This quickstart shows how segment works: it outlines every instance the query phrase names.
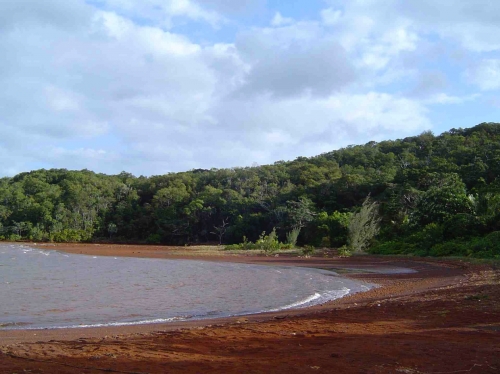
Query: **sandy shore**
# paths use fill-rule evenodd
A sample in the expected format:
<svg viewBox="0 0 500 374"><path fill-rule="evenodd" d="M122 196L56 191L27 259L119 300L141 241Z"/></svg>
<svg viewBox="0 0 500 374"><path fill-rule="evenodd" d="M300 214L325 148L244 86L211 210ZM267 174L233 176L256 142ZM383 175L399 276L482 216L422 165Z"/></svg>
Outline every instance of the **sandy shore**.
<svg viewBox="0 0 500 374"><path fill-rule="evenodd" d="M348 258L300 258L288 256L273 257L233 255L196 248L150 246L78 245L43 245L47 249L55 249L77 254L202 260L315 267L326 269L359 269L345 273L350 277L379 284L383 287L311 308L212 321L90 329L0 331L0 372L65 373L123 372L132 373L206 373L312 373L453 373L457 372L480 373L500 373L500 272L486 265L472 265L457 261L442 261L364 256ZM418 273L385 275L369 273L374 269L389 266L412 268Z"/></svg>

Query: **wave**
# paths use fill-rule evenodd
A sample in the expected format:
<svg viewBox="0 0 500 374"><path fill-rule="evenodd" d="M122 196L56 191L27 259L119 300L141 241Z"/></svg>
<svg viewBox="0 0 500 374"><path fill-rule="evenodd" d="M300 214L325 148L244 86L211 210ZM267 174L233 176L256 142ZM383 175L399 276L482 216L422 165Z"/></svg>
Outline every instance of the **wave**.
<svg viewBox="0 0 500 374"><path fill-rule="evenodd" d="M45 327L41 327L25 328L27 330L41 330L64 329L89 328L112 327L133 326L138 325L153 324L168 323L181 321L185 321L191 319L188 317L174 317L172 318L158 318L154 319L144 320L129 322L113 322L105 323L87 324L56 326Z"/></svg>
<svg viewBox="0 0 500 374"><path fill-rule="evenodd" d="M301 308L320 304L340 298L341 298L349 294L351 291L349 288L345 287L343 289L337 290L328 291L321 293L316 292L315 294L308 297L304 299L281 307L268 310L268 311L273 312L296 308Z"/></svg>
<svg viewBox="0 0 500 374"><path fill-rule="evenodd" d="M255 314L312 306L340 298L351 293L367 290L360 283L342 278L331 272L316 269L262 266L241 264L217 264L200 261L171 261L120 259L120 266L116 265L117 259L103 257L99 262L90 256L72 256L40 247L16 246L4 246L0 244L0 250L5 249L6 254L0 255L0 263L5 283L0 281L0 299L9 297L10 302L0 307L0 323L7 322L1 329L12 329L27 328L10 322L32 322L28 329L47 329L84 328L168 323L177 321L200 320ZM75 310L65 312L68 300L72 301Z"/></svg>

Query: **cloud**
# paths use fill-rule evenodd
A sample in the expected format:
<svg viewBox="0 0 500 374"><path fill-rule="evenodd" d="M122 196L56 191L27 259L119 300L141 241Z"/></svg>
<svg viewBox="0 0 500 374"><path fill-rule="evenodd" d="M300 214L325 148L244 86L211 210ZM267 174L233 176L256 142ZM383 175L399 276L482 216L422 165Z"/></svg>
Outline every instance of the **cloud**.
<svg viewBox="0 0 500 374"><path fill-rule="evenodd" d="M462 44L465 48L475 52L494 51L500 49L500 43L495 36L500 30L500 25L498 22L498 14L500 14L500 3L488 0L462 1L458 2L451 0L434 1L428 0L411 0L400 4L396 9L401 11L404 16L415 20L419 25L420 29L437 32L443 38L452 38Z"/></svg>
<svg viewBox="0 0 500 374"><path fill-rule="evenodd" d="M292 18L283 17L280 12L276 12L271 22L271 25L277 27L287 25L294 23L294 19Z"/></svg>
<svg viewBox="0 0 500 374"><path fill-rule="evenodd" d="M265 8L266 0L237 0L239 1L231 0L199 0L195 2L200 6L208 8L209 9L213 9L219 12L232 14L246 12L246 13Z"/></svg>
<svg viewBox="0 0 500 374"><path fill-rule="evenodd" d="M328 9L323 9L320 14L321 14L322 22L326 25L330 26L335 25L339 22L342 15L342 11L333 9L334 8L326 8Z"/></svg>
<svg viewBox="0 0 500 374"><path fill-rule="evenodd" d="M427 0L409 0L405 1L393 0L379 1L367 0L340 0L331 2L333 6L323 11L323 21L328 24L331 20L343 30L350 30L344 37L347 43L363 43L367 36L378 34L402 24L423 35L436 35L445 40L453 40L459 43L466 49L477 52L493 51L500 50L500 43L496 37L500 29L498 21L498 14L500 14L500 2L485 0L466 0L458 2L453 0L443 0L439 1ZM358 29L358 33L351 33L353 29Z"/></svg>
<svg viewBox="0 0 500 374"><path fill-rule="evenodd" d="M471 1L457 2L334 0L306 20L286 6L265 9L266 1L190 0L97 0L62 2L54 0L39 1L0 2L0 156L4 162L0 169L2 175L40 167L86 168L109 173L124 171L147 175L197 168L242 166L317 154L347 145L411 135L434 127L433 117L437 106L460 104L463 111L476 104L478 96L470 87L493 93L500 88L498 42L481 32L495 32L498 28L492 17L497 5L480 1L486 10L476 9ZM198 42L200 26L213 26L214 41Z"/></svg>
<svg viewBox="0 0 500 374"><path fill-rule="evenodd" d="M399 136L428 129L431 125L426 116L426 107L411 100L375 92L360 95L338 94L323 98L316 98L312 96L296 98L282 98L274 99L268 95L256 96L250 103L245 99L236 99L232 102L225 102L226 106L218 108L213 117L219 118L218 130L222 131L228 123L234 124L234 131L226 131L225 139L243 142L246 149L250 149L278 157L293 158L299 148L301 155L312 155L334 149L346 144L357 143L380 138L381 133ZM235 162L241 156L247 154L239 152L232 157ZM320 145L316 142L320 139Z"/></svg>
<svg viewBox="0 0 500 374"><path fill-rule="evenodd" d="M445 93L438 93L433 95L432 95L427 98L423 102L430 104L462 104L468 101L473 101L477 99L481 95L475 94L459 97L461 96L452 96Z"/></svg>
<svg viewBox="0 0 500 374"><path fill-rule="evenodd" d="M212 10L206 9L201 5L191 0L143 0L139 1L131 0L97 0L93 2L105 10L114 12L122 16L132 19L149 22L153 26L157 26L168 29L172 28L176 19L181 18L202 22L206 22L216 28L225 19L217 12Z"/></svg>
<svg viewBox="0 0 500 374"><path fill-rule="evenodd" d="M28 0L17 0L15 1L4 1L0 2L0 32L4 32L20 26L32 28L34 27L41 28L57 28L71 30L86 26L86 20L92 12L92 7L87 5L82 1L66 1L62 2L57 0L44 0L43 2Z"/></svg>
<svg viewBox="0 0 500 374"><path fill-rule="evenodd" d="M437 92L440 92L448 87L448 81L446 76L443 72L439 71L424 71L419 74L418 79L416 85L412 90L410 94L412 96L420 97L424 97Z"/></svg>
<svg viewBox="0 0 500 374"><path fill-rule="evenodd" d="M465 73L467 79L472 83L478 86L481 90L486 91L496 90L500 89L500 59L485 59L476 66L468 69Z"/></svg>
<svg viewBox="0 0 500 374"><path fill-rule="evenodd" d="M235 46L251 64L251 68L246 79L246 83L241 89L240 93L247 95L267 93L278 96L299 96L307 93L324 96L339 90L355 79L355 69L349 61L346 53L342 47L328 36L323 35L317 24L313 23L297 23L285 27L257 29L240 36Z"/></svg>

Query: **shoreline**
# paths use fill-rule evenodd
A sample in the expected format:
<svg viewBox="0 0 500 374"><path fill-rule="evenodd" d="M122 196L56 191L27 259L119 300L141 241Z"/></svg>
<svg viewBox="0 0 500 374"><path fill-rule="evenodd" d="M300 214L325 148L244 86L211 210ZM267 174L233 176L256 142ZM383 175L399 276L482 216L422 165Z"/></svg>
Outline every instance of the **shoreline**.
<svg viewBox="0 0 500 374"><path fill-rule="evenodd" d="M399 274L376 273L378 267L387 266L388 261L393 264L394 260L384 261L369 259L367 262L368 257L330 258L284 256L278 257L274 256L235 254L211 251L204 251L202 246L194 247L194 251L188 247L105 244L55 243L15 243L46 250L53 250L70 254L90 256L142 258L173 260L225 262L258 265L305 267L330 271L340 271L342 277L363 281L377 285L369 290L354 293L320 304L299 308L292 308L273 311L222 317L162 322L141 323L126 325L45 328L25 329L12 329L0 330L0 345L55 340L72 340L80 338L101 338L105 336L134 334L159 331L170 331L216 324L230 324L243 319L257 322L285 316L297 316L349 305L350 298L363 299L363 295L373 290L380 298L384 296L384 285L366 280L375 275L383 276ZM201 253L196 253L196 248L201 248ZM420 272L412 269L414 275Z"/></svg>
<svg viewBox="0 0 500 374"><path fill-rule="evenodd" d="M331 345L346 336L334 327L343 324L348 331L359 329L367 336L380 334L381 323L386 325L383 330L400 329L402 334L422 333L409 326L407 321L420 321L419 307L435 299L428 295L441 294L447 310L459 307L463 299L446 302L446 298L471 286L473 282L480 282L474 287L488 287L489 303L493 303L486 313L487 318L476 311L469 316L469 326L473 319L482 318L496 329L500 324L500 307L492 283L496 282L499 272L482 265L473 265L452 260L438 261L426 259L361 256L346 258L325 258L319 257L301 258L284 255L277 257L234 255L220 252L209 254L195 248L127 245L61 244L25 244L74 254L216 261L285 266L302 266L329 270L344 269L362 269L340 274L344 277L379 284L379 288L346 296L324 304L310 307L226 318L197 320L142 325L46 330L0 330L0 362L0 371L12 370L21 364L31 368L25 360L31 358L70 362L83 368L93 356L87 353L74 351L72 347L83 344L87 347L94 347L103 353L98 360L100 367L109 367L110 363L120 364L121 370L129 370L138 365L136 372L159 372L141 369L170 361L169 371L177 371L175 364L179 355L189 362L179 372L198 372L203 366L209 373L223 370L220 365L209 365L195 352L171 346L173 337L196 350L213 348L232 351L235 340L241 345L247 344L241 339L251 330L263 330L257 337L251 334L253 343L278 350L293 336L306 345L331 339ZM265 350L247 355L264 362L261 371L290 372L288 362L270 359ZM384 266L393 266L414 269L417 273L380 274L368 272ZM152 349L157 346L165 347L165 354L160 362L152 356L145 361L138 358L152 355ZM229 354L232 365L228 372L252 372L233 361L235 355L242 359L248 357ZM376 347L363 340L360 334L357 344L367 352L376 351ZM130 350L134 353L123 357L114 352L117 344ZM330 358L327 364L309 365L321 368L343 368ZM404 323L386 320L391 313L395 315L404 314ZM484 350L491 346L492 333L484 332ZM413 310L399 307L416 299ZM310 347L303 350L303 355L308 357L316 351ZM429 357L416 359L416 352L412 356L415 362L429 361ZM429 341L422 341L422 350L434 344ZM477 372L489 372L484 363ZM58 364L56 372L69 372ZM214 353L217 360L225 362L226 358ZM427 313L433 316L435 306L429 307ZM433 328L441 327L440 321L433 321ZM482 340L475 336L474 345L480 344ZM359 372L345 367L343 372ZM296 355L295 349L290 348L289 355ZM108 361L106 354L117 356ZM386 368L377 372L394 372ZM315 349L329 349L327 345ZM318 329L319 321L325 326ZM497 332L495 342L500 342ZM464 354L457 350L458 357ZM359 365L366 365L365 359ZM496 361L491 357L489 363Z"/></svg>

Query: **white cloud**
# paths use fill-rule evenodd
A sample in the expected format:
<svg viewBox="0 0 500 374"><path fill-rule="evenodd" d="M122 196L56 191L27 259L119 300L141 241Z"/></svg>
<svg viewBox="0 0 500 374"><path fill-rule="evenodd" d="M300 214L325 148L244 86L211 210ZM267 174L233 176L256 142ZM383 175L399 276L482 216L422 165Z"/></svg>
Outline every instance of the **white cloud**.
<svg viewBox="0 0 500 374"><path fill-rule="evenodd" d="M267 93L279 96L295 96L310 93L316 95L324 96L341 89L355 79L356 71L349 61L345 50L330 36L324 34L318 24L313 22L299 22L285 27L273 28L255 29L242 35L237 41L236 46L244 58L251 64L245 85L241 87L240 94L250 95Z"/></svg>
<svg viewBox="0 0 500 374"><path fill-rule="evenodd" d="M500 13L500 2L488 0L464 0L460 1L450 0L408 0L404 1L394 0L377 1L355 0L341 0L333 2L342 4L344 8L341 19L341 29L350 31L343 37L350 43L355 43L355 36L362 42L366 35L390 29L399 23L411 23L413 30L423 35L437 35L444 40L453 40L459 43L466 49L477 52L494 51L500 50L500 42L496 36L500 31L500 25L497 18ZM335 8L329 8L326 13L335 14ZM326 23L329 18L323 17ZM357 33L352 31L358 29Z"/></svg>
<svg viewBox="0 0 500 374"><path fill-rule="evenodd" d="M215 27L226 20L216 11L205 9L197 3L190 0L143 0L139 1L131 0L102 0L101 2L106 10L115 12L127 17L144 19L150 21L154 26L158 26L169 29L173 27L175 19L181 17L196 21L201 21L206 22Z"/></svg>
<svg viewBox="0 0 500 374"><path fill-rule="evenodd" d="M482 90L487 91L500 89L500 59L485 59L476 66L467 70L465 74L468 79L474 84L478 86Z"/></svg>
<svg viewBox="0 0 500 374"><path fill-rule="evenodd" d="M252 14L253 11L265 9L266 0L236 0L196 0L196 3L200 6L206 8L213 9L220 12L225 13L235 14L243 12Z"/></svg>
<svg viewBox="0 0 500 374"><path fill-rule="evenodd" d="M498 16L500 13L500 3L496 1L484 0L468 0L464 1L444 0L439 1L427 0L411 0L395 8L407 17L410 17L416 21L423 32L435 32L445 39L454 39L463 45L466 49L477 52L493 51L500 50L500 43L496 36L500 31L500 25L498 22Z"/></svg>
<svg viewBox="0 0 500 374"><path fill-rule="evenodd" d="M421 71L417 77L417 82L415 86L412 90L410 94L412 96L419 97L423 97L427 96L431 94L435 94L440 92L447 88L449 84L446 76L443 72L439 71Z"/></svg>
<svg viewBox="0 0 500 374"><path fill-rule="evenodd" d="M325 25L329 25L329 26L338 24L342 15L342 11L338 10L336 10L333 8L329 8L322 10L320 14L321 14L322 21Z"/></svg>
<svg viewBox="0 0 500 374"><path fill-rule="evenodd" d="M332 147L340 145L343 141L356 142L378 136L379 132L394 134L406 134L425 129L431 126L424 106L411 100L377 92L371 92L363 95L339 94L324 98L308 97L273 99L267 95L255 97L249 104L246 99L226 103L227 107L219 108L214 117L219 118L219 126L223 127L225 123L238 123L238 131L235 135L236 138L244 139L249 147L265 149L272 146L274 141L292 145L285 152L289 154L293 153L294 145L300 144L302 149L305 145L304 139L319 137Z"/></svg>
<svg viewBox="0 0 500 374"><path fill-rule="evenodd" d="M424 100L425 103L432 104L460 104L477 99L481 95L477 94L474 94L466 96L457 96L449 95L445 93L437 93L439 94L434 94Z"/></svg>
<svg viewBox="0 0 500 374"><path fill-rule="evenodd" d="M292 18L283 17L280 12L276 12L276 13L271 22L271 25L277 27L287 25L294 23L294 19Z"/></svg>
<svg viewBox="0 0 500 374"><path fill-rule="evenodd" d="M77 111L80 107L78 95L58 88L54 86L48 86L45 90L45 94L49 107L55 111Z"/></svg>
<svg viewBox="0 0 500 374"><path fill-rule="evenodd" d="M83 0L67 2L48 0L43 4L21 1L0 3L0 156L5 163L0 174L36 167L88 168L108 172L130 171L136 174L154 174L197 168L242 166L316 154L347 145L410 135L433 127L432 116L436 106L459 104L470 105L480 96L466 92L465 80L488 92L500 89L500 57L496 52L498 42L482 32L496 32L497 26L487 12L495 12L496 6L487 5L488 11L476 10L467 0L453 7L451 2L336 0L308 20L287 18L288 8L263 10L260 20L265 23L275 14L270 27L251 26L244 10L252 8L251 1L202 0L94 0L100 7L87 6ZM205 40L200 44L199 22L228 29L213 30L215 42ZM228 15L241 14L240 23L224 18ZM451 57L453 47L463 54L461 58ZM474 65L468 48L480 62Z"/></svg>

